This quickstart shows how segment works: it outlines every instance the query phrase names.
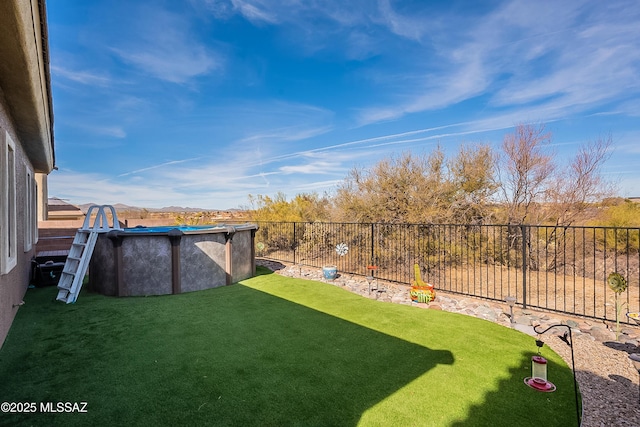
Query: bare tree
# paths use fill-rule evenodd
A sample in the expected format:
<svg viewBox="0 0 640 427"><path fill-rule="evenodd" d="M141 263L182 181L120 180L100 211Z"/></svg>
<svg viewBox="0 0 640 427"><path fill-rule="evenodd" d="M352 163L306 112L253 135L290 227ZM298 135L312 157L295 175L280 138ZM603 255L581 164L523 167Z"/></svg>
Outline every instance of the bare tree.
<svg viewBox="0 0 640 427"><path fill-rule="evenodd" d="M503 200L507 208L507 224L521 224L539 221L540 218L535 217L533 208L535 204L543 202L556 168L553 161L553 156L548 147L551 141L551 134L545 131L544 125L521 124L516 126L515 132L505 135L502 146L502 155L498 164L498 176Z"/></svg>
<svg viewBox="0 0 640 427"><path fill-rule="evenodd" d="M565 166L559 167L548 147L551 140L550 134L545 132L543 126L518 125L513 133L505 136L500 167L501 188L507 213L509 247L522 244L528 247L528 264L530 268L537 269L542 265L537 256L543 254L551 246L557 255L562 251L562 256L556 256L551 262L547 262L545 268L552 269L559 267L558 263L573 265L571 256L563 252L566 242L572 238L567 232L567 227L583 215L593 203L612 193L612 187L604 181L600 172L602 165L610 157L611 138L600 138L579 148L575 158ZM554 224L550 232L544 232L544 245L536 245L536 250L530 246L532 242L541 237L534 229L529 228L531 234L525 232L524 224L535 225Z"/></svg>
<svg viewBox="0 0 640 427"><path fill-rule="evenodd" d="M558 174L553 187L549 190L550 213L557 226L568 226L583 215L589 206L614 194L614 188L612 184L604 180L601 174L602 165L610 158L611 153L612 139L610 135L592 141L581 147L572 162Z"/></svg>

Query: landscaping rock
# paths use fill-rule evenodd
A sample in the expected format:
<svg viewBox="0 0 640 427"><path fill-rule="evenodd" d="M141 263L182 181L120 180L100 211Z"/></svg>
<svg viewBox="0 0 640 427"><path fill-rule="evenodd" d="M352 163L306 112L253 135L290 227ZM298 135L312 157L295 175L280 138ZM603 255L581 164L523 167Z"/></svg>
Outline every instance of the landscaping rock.
<svg viewBox="0 0 640 427"><path fill-rule="evenodd" d="M523 325L530 326L532 325L531 319L529 316L523 315L514 315L514 322L519 325Z"/></svg>
<svg viewBox="0 0 640 427"><path fill-rule="evenodd" d="M396 295L391 298L391 302L394 303L408 305L412 304L408 301L408 299L404 297Z"/></svg>
<svg viewBox="0 0 640 427"><path fill-rule="evenodd" d="M579 323L573 320L570 319L566 321L566 324L572 328L577 328L579 327Z"/></svg>
<svg viewBox="0 0 640 427"><path fill-rule="evenodd" d="M596 340L603 342L615 340L615 333L608 330L608 329L601 327L599 327L593 326L589 332Z"/></svg>

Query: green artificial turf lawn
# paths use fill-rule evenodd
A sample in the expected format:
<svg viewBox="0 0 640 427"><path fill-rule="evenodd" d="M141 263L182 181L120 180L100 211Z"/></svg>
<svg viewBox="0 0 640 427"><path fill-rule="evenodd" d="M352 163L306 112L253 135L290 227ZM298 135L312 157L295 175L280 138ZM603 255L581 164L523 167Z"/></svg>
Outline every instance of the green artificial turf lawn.
<svg viewBox="0 0 640 427"><path fill-rule="evenodd" d="M0 424L23 425L81 425L366 426L568 426L577 424L571 369L545 345L541 353L549 360L549 378L559 389L552 393L540 393L525 386L522 379L530 375L530 359L536 349L533 338L502 326L467 316L369 300L329 284L279 276L259 268L259 275L232 286L173 296L114 298L83 292L73 306L55 302L56 288L29 289L0 355L0 402L58 402L87 402L86 413L0 414Z"/></svg>

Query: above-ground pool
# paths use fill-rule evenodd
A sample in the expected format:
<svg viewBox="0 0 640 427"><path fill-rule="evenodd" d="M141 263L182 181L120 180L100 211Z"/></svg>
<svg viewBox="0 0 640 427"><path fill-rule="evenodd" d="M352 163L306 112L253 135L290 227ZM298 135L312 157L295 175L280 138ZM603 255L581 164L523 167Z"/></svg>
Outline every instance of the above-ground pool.
<svg viewBox="0 0 640 427"><path fill-rule="evenodd" d="M212 288L227 285L251 277L255 274L255 252L254 247L255 233L258 227L254 224L241 225L142 227L115 230L99 235L91 260L88 289L107 295L120 296L137 296L175 294Z"/></svg>
<svg viewBox="0 0 640 427"><path fill-rule="evenodd" d="M158 226L152 227L138 226L131 228L125 228L124 231L128 233L166 233L172 230L176 229L182 232L204 231L209 230L218 230L225 229L230 226L223 225L197 226L187 226L184 225L180 226Z"/></svg>

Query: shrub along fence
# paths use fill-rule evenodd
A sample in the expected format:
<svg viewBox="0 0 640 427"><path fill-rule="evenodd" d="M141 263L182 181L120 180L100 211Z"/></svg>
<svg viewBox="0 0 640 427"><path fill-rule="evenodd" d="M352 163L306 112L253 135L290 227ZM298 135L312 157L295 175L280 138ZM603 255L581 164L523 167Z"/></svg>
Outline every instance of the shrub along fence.
<svg viewBox="0 0 640 427"><path fill-rule="evenodd" d="M629 286L619 299L627 304L622 311L621 321L630 321L623 313L640 311L640 228L531 226L523 225L421 224L260 222L256 236L256 255L278 261L317 267L336 264L339 272L366 276L372 273L367 266L376 265L375 275L378 279L409 285L413 279L413 264L419 264L424 279L443 291L502 301L508 296L515 296L519 305L599 319L615 320L614 294L605 280L610 273L617 272L626 277ZM341 257L335 250L338 244L345 244L349 251Z"/></svg>

